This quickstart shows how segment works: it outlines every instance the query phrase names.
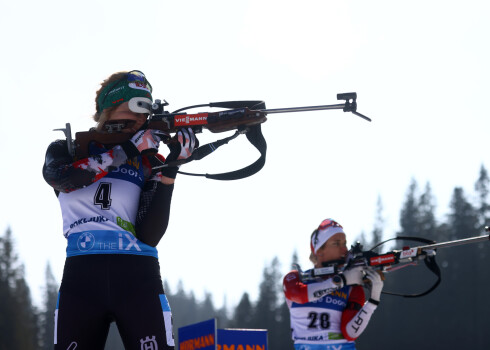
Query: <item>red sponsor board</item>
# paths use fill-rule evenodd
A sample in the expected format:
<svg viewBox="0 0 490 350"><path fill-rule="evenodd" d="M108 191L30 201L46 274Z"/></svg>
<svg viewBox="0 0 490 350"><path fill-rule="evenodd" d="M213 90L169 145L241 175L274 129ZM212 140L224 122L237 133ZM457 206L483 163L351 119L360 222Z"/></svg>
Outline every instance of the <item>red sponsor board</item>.
<svg viewBox="0 0 490 350"><path fill-rule="evenodd" d="M199 125L203 125L207 124L207 121L208 113L197 113L199 114L184 115L186 114L180 115L178 115L174 117L174 125L175 127L182 126Z"/></svg>
<svg viewBox="0 0 490 350"><path fill-rule="evenodd" d="M376 265L386 264L389 263L393 263L395 260L394 254L386 254L388 255L384 255L370 258L370 264L371 266Z"/></svg>

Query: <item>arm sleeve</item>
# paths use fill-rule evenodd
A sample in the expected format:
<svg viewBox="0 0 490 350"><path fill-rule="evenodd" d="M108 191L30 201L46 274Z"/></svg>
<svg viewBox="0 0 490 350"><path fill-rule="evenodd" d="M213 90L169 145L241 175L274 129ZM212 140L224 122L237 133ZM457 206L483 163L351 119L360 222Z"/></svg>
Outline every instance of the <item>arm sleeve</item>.
<svg viewBox="0 0 490 350"><path fill-rule="evenodd" d="M67 193L87 186L97 181L105 176L110 172L126 162L127 157L123 149L119 145L104 153L79 160L74 162L72 157L68 152L66 140L57 140L48 147L45 158L45 162L42 170L45 181L57 191Z"/></svg>
<svg viewBox="0 0 490 350"><path fill-rule="evenodd" d="M370 302L365 302L365 295L362 286L357 285L353 286L348 300L346 309L342 312L341 327L342 333L347 340L352 341L359 337L366 328L369 321L377 306Z"/></svg>
<svg viewBox="0 0 490 350"><path fill-rule="evenodd" d="M174 185L166 185L157 181L147 181L140 198L140 202L136 222L136 234L138 239L147 244L154 247L157 245L165 233L168 226L171 202Z"/></svg>
<svg viewBox="0 0 490 350"><path fill-rule="evenodd" d="M318 300L323 296L331 293L341 287L333 283L332 279L330 278L320 282L305 284L301 282L298 271L293 270L284 277L283 284L284 293L287 299L297 303L302 304Z"/></svg>

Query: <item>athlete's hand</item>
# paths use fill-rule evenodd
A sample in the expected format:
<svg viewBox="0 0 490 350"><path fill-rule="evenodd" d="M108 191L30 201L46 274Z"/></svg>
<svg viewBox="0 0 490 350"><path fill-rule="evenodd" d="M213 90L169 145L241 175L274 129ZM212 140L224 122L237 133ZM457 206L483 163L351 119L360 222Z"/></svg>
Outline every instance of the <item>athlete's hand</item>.
<svg viewBox="0 0 490 350"><path fill-rule="evenodd" d="M170 150L169 154L166 161L168 162L170 161L186 159L191 156L194 150L199 146L199 142L191 127L186 129L182 129L177 132L176 137L178 142L171 142L167 144Z"/></svg>
<svg viewBox="0 0 490 350"><path fill-rule="evenodd" d="M121 145L129 159L130 158L145 153L158 153L159 144L164 136L160 130L145 129L137 131L131 138L131 139L125 142Z"/></svg>
<svg viewBox="0 0 490 350"><path fill-rule="evenodd" d="M346 270L342 273L345 279L345 285L356 285L356 284L360 285L362 284L363 276L363 270L366 268L362 266L358 266Z"/></svg>
<svg viewBox="0 0 490 350"><path fill-rule="evenodd" d="M365 279L366 278L370 281L372 286L371 289L371 299L372 299L379 302L380 300L381 292L384 285L384 283L379 273L371 267L370 266L365 269L366 275Z"/></svg>
<svg viewBox="0 0 490 350"><path fill-rule="evenodd" d="M165 163L177 160L183 160L189 158L192 154L195 149L199 146L199 142L191 128L182 129L177 132L176 137L178 142L174 142L170 141L167 145L169 147L170 151L166 159ZM163 176L170 178L175 179L178 171L179 166L164 167L161 172Z"/></svg>
<svg viewBox="0 0 490 350"><path fill-rule="evenodd" d="M152 151L157 154L160 141L161 143L161 138L159 135L160 131L158 130L146 129L148 130L141 130L136 133L130 140L140 153L142 153L145 151Z"/></svg>

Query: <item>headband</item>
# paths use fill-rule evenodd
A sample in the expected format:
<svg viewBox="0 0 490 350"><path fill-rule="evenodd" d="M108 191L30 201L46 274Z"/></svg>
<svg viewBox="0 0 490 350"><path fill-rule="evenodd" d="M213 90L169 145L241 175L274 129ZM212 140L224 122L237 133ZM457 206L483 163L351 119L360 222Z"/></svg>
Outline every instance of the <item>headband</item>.
<svg viewBox="0 0 490 350"><path fill-rule="evenodd" d="M310 245L312 253L316 254L317 250L334 235L338 233L344 233L342 226L335 221L331 219L325 219L313 233L311 239L311 243Z"/></svg>
<svg viewBox="0 0 490 350"><path fill-rule="evenodd" d="M145 76L142 72L134 70L129 72L122 78L111 84L109 84L102 89L97 100L97 112L100 112L107 108L117 106L125 102L129 102L130 99L137 97L149 99L151 104L152 98L152 89L151 85L147 80Z"/></svg>

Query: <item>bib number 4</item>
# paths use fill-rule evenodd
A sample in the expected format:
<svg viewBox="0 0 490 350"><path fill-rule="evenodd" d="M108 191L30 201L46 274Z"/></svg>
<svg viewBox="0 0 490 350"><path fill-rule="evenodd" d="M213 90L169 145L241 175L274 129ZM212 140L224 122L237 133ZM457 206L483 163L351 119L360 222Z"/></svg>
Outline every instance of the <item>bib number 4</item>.
<svg viewBox="0 0 490 350"><path fill-rule="evenodd" d="M104 210L109 210L111 206L111 188L112 184L110 183L105 182L101 182L98 187L94 196L94 205L98 205Z"/></svg>

